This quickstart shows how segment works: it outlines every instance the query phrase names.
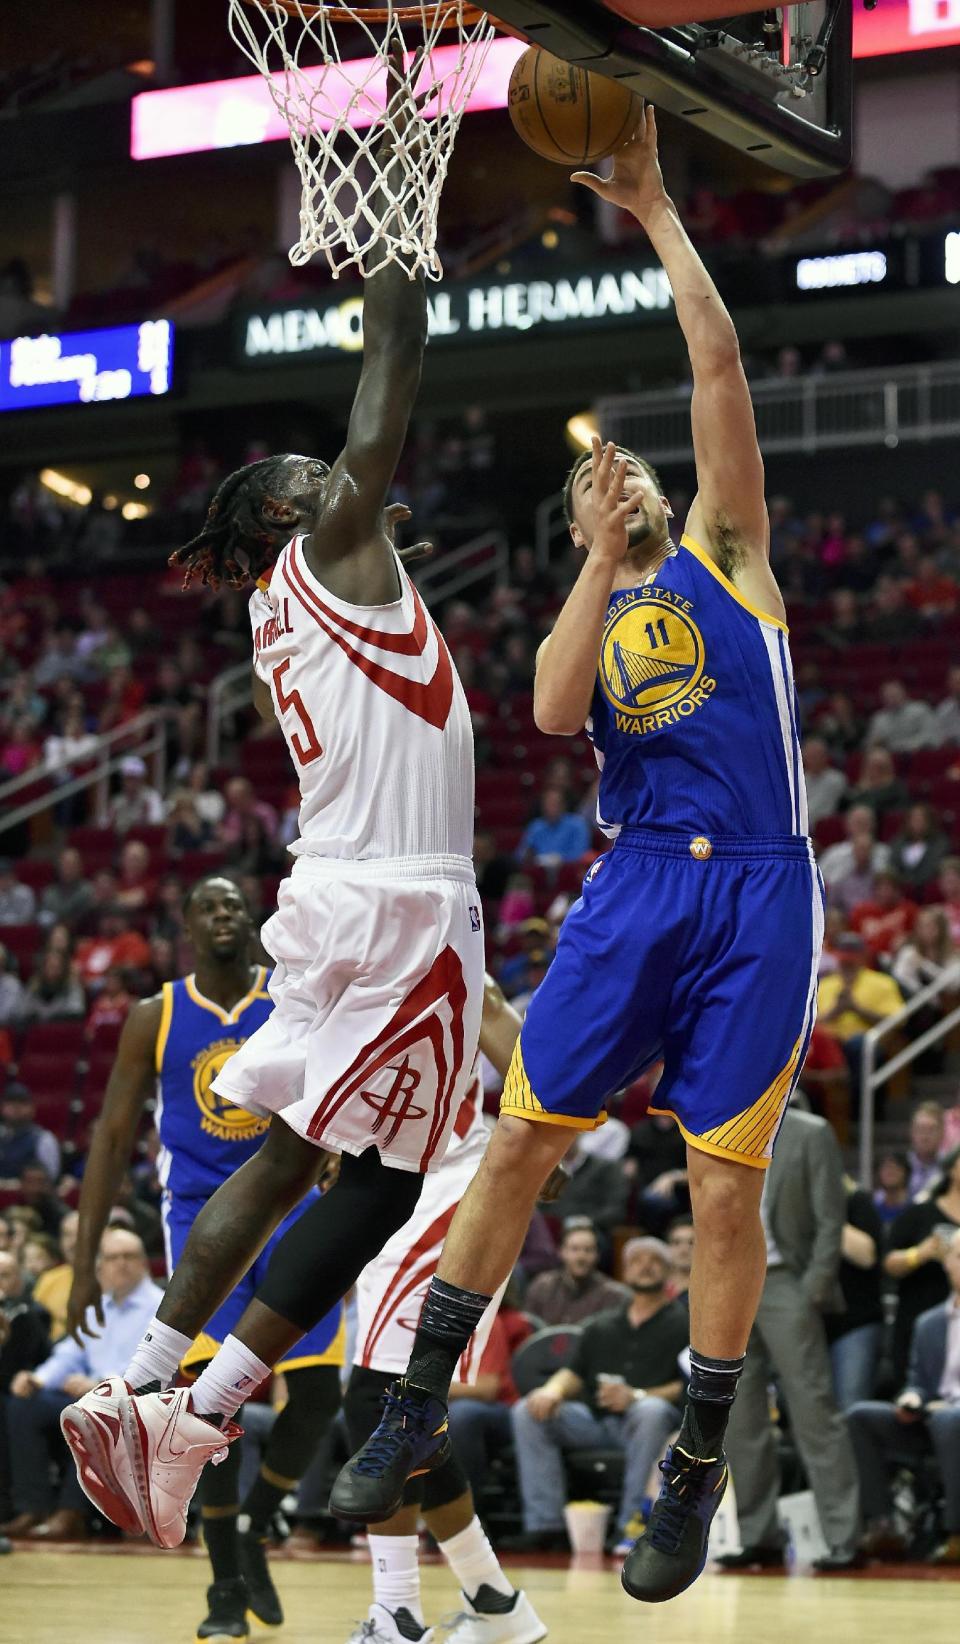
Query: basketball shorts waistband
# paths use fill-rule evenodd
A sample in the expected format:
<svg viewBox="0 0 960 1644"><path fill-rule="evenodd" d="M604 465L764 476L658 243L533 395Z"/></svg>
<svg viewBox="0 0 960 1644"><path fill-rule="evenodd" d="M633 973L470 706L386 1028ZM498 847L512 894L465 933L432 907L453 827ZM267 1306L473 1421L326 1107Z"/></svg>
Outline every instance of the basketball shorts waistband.
<svg viewBox="0 0 960 1644"><path fill-rule="evenodd" d="M639 826L622 826L613 848L673 858L705 861L714 858L730 860L764 860L779 859L812 862L814 858L812 842L807 835L724 836L707 833L684 833Z"/></svg>
<svg viewBox="0 0 960 1644"><path fill-rule="evenodd" d="M320 880L403 881L456 881L474 888L476 881L474 864L469 857L445 854L357 860L327 857L304 853L295 858L292 874L294 878L312 878Z"/></svg>

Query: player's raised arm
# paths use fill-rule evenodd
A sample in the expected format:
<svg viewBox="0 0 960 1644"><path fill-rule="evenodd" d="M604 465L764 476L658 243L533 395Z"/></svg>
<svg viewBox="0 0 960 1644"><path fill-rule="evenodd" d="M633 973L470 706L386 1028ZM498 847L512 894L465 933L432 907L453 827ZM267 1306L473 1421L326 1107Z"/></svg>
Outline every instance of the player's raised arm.
<svg viewBox="0 0 960 1644"><path fill-rule="evenodd" d="M398 264L391 262L365 280L363 315L363 360L361 374L351 412L345 446L331 471L317 527L308 539L309 555L319 566L341 559L383 535L382 513L404 443L419 386L427 329L427 305L422 275L411 279ZM392 120L403 138L417 115L399 71L390 72L391 100L399 103ZM390 167L385 168L384 183L370 198L370 212L387 223L393 209L389 196ZM408 107L398 106L405 97Z"/></svg>
<svg viewBox="0 0 960 1644"><path fill-rule="evenodd" d="M766 555L769 545L763 467L748 384L742 366L736 329L715 285L686 232L675 207L665 191L658 161L654 110L647 106L633 139L617 153L612 176L607 181L581 171L573 175L603 197L631 211L645 229L672 285L678 319L688 348L694 384L691 411L699 493L687 525L721 561L732 553Z"/></svg>
<svg viewBox="0 0 960 1644"><path fill-rule="evenodd" d="M156 1075L155 1059L162 1005L160 996L136 1003L124 1024L101 1110L95 1126L82 1183L78 1212L79 1221L73 1278L67 1313L67 1330L77 1340L88 1307L92 1305L99 1323L103 1325L101 1294L96 1275L96 1261L101 1237L130 1159L135 1133L147 1099L153 1093Z"/></svg>

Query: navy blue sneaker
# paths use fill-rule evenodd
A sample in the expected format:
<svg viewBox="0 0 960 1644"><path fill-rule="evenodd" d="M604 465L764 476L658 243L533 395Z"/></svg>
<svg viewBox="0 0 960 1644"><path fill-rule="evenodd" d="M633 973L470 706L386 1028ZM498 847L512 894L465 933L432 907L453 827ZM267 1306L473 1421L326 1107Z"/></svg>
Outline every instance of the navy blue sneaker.
<svg viewBox="0 0 960 1644"><path fill-rule="evenodd" d="M391 1518L401 1505L406 1480L434 1470L445 1462L451 1453L446 1404L430 1395L421 1401L411 1396L405 1381L393 1382L384 1394L384 1412L379 1425L366 1443L341 1470L330 1495L330 1511L335 1516L372 1524Z"/></svg>
<svg viewBox="0 0 960 1644"><path fill-rule="evenodd" d="M657 1500L652 1509L646 1531L635 1543L624 1564L620 1580L627 1594L641 1601L655 1603L674 1598L693 1584L705 1566L710 1525L724 1495L728 1474L725 1457L706 1460L691 1456L674 1444L659 1465L664 1480Z"/></svg>

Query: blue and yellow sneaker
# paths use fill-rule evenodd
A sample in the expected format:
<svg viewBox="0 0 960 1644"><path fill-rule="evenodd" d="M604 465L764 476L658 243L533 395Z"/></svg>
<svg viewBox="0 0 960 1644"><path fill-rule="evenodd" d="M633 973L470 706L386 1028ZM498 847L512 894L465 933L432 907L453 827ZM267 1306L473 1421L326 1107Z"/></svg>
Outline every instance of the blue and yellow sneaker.
<svg viewBox="0 0 960 1644"><path fill-rule="evenodd" d="M627 1594L641 1601L655 1603L672 1599L691 1586L705 1567L710 1526L725 1492L728 1470L725 1458L699 1459L672 1445L659 1465L664 1480L653 1508L645 1532L634 1545L624 1564L620 1580Z"/></svg>
<svg viewBox="0 0 960 1644"><path fill-rule="evenodd" d="M438 1468L450 1455L447 1406L433 1395L412 1396L406 1381L392 1382L384 1396L384 1412L380 1423L368 1441L340 1471L330 1496L330 1512L338 1517L372 1524L390 1518L400 1507L407 1480Z"/></svg>

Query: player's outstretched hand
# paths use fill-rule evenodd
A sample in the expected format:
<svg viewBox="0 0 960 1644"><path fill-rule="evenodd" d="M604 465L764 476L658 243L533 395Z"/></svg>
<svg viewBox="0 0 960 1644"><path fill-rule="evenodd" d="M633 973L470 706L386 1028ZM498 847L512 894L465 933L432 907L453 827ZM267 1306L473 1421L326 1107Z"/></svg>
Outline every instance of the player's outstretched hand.
<svg viewBox="0 0 960 1644"><path fill-rule="evenodd" d="M583 170L572 173L572 180L582 184L609 202L630 211L642 221L651 208L667 198L658 158L656 121L653 106L645 103L637 125L630 139L615 153L613 171L608 179Z"/></svg>
<svg viewBox="0 0 960 1644"><path fill-rule="evenodd" d="M395 531L398 524L408 521L411 517L411 511L405 504L395 503L387 506L384 512L384 521L386 533L391 543L395 544ZM422 560L434 553L434 544L428 541L422 541L398 550L400 560L405 565Z"/></svg>
<svg viewBox="0 0 960 1644"><path fill-rule="evenodd" d="M67 1309L67 1333L82 1347L86 1347L89 1336L95 1336L100 1333L85 1326L86 1313L91 1309L101 1329L105 1326L102 1292L95 1275L75 1269Z"/></svg>
<svg viewBox="0 0 960 1644"><path fill-rule="evenodd" d="M627 460L618 456L614 442L602 443L598 435L594 435L592 442L592 486L591 495L595 525L589 552L592 557L618 563L625 557L628 547L628 521L637 508L638 499L635 492L624 494Z"/></svg>

